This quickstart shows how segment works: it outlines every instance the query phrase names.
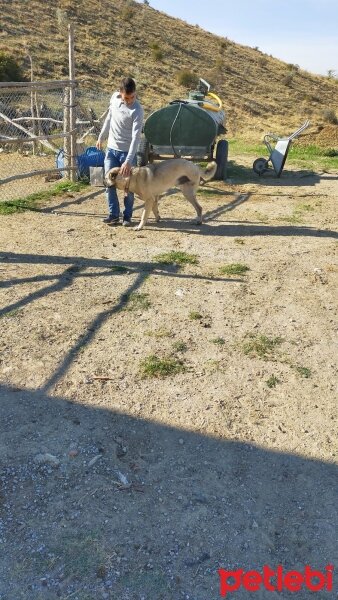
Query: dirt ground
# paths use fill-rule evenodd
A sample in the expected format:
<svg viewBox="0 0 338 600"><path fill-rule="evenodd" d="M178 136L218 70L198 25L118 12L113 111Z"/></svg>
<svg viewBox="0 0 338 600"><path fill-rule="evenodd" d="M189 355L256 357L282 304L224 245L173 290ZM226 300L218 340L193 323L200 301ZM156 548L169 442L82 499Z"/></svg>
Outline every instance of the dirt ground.
<svg viewBox="0 0 338 600"><path fill-rule="evenodd" d="M9 153L1 151L0 145L0 180L20 174L25 174L40 170L55 169L56 163L54 156L46 155L42 154L33 156L31 154L14 152ZM51 178L45 174L41 175L23 179L15 180L9 183L1 185L1 200L9 201L14 199L26 197L29 193L40 192L51 188L53 184L49 183Z"/></svg>
<svg viewBox="0 0 338 600"><path fill-rule="evenodd" d="M337 327L337 172L312 174L287 167L279 180L272 171L261 178L209 183L198 193L207 219L201 228L192 223L192 208L173 191L160 201L162 221L141 231L104 226L105 198L99 189L58 199L36 211L1 217L0 277L1 379L0 427L0 600L101 600L215 600L220 597L218 568L262 571L263 565L303 571L306 564L320 570L337 562ZM185 370L162 377L145 376L141 363L150 356L172 359ZM159 264L157 255L174 251L196 255L199 263L183 266ZM226 599L271 598L271 593L262 587L255 595L241 587ZM278 598L309 599L305 586L298 592L279 591ZM226 275L221 268L232 263L249 267L243 274ZM334 574L334 591L317 591L316 600L337 597L338 573ZM142 204L136 199L135 222L139 219Z"/></svg>

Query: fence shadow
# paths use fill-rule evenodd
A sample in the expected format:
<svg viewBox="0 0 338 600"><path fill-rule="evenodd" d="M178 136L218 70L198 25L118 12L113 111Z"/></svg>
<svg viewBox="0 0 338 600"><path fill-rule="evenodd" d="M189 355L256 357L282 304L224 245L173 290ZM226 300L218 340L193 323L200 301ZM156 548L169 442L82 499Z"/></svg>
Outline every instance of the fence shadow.
<svg viewBox="0 0 338 600"><path fill-rule="evenodd" d="M85 332L79 336L76 342L64 357L42 389L48 392L64 376L77 356L90 342L108 319L125 308L131 295L140 290L145 280L152 274L174 277L180 279L199 279L217 281L234 284L242 282L242 278L211 277L181 272L177 265L160 265L155 262L137 262L115 261L104 259L92 259L81 257L69 257L46 255L19 254L7 252L0 254L0 262L5 264L60 265L66 267L60 274L46 275L37 275L30 277L10 279L6 281L0 282L0 288L9 288L27 283L36 283L47 282L46 286L24 295L18 300L7 305L0 309L0 318L26 306L39 299L66 289L70 287L80 278L120 277L127 276L125 288L122 294L106 308L98 310L97 314L87 326ZM100 269L96 272L87 271L94 268Z"/></svg>
<svg viewBox="0 0 338 600"><path fill-rule="evenodd" d="M217 569L262 569L263 565L303 571L305 564L322 570L337 559L336 532L338 503L337 490L337 470L334 465L257 447L252 443L217 439L117 412L114 408L114 392L110 410L81 404L81 396L73 402L61 397L52 397L45 393L2 386L0 392L1 500L1 520L0 597L41 600L47 598L111 599L192 600L215 600L220 597ZM232 597L247 600L248 592L240 588ZM308 600L309 592L303 589L297 593L297 600ZM256 597L268 600L272 593L261 590ZM157 386L152 385L153 401L159 400ZM294 598L295 594L283 591L282 598ZM328 592L318 592L316 598L328 598Z"/></svg>
<svg viewBox="0 0 338 600"><path fill-rule="evenodd" d="M160 228L162 232L175 230L191 234L207 236L251 237L258 236L271 236L282 237L295 236L338 239L338 232L333 230L326 229L322 230L307 226L290 226L292 225L274 226L244 222L230 222L224 223L217 221L214 225L209 224L213 214L208 218L207 222L200 226L195 225L190 221L186 219L163 219L159 224L149 221L147 228L156 230ZM215 216L227 212L226 207L224 211L220 209L219 213Z"/></svg>

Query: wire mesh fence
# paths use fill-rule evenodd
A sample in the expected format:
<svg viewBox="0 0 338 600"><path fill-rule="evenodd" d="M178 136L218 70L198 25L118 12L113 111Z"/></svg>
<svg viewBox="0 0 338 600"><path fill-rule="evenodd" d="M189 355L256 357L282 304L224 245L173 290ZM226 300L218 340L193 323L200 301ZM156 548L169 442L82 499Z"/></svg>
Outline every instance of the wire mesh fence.
<svg viewBox="0 0 338 600"><path fill-rule="evenodd" d="M111 95L106 92L94 92L77 88L76 93L76 119L77 141L78 145L82 143L88 146L96 141L98 135L101 129L101 126L107 112Z"/></svg>
<svg viewBox="0 0 338 600"><path fill-rule="evenodd" d="M109 93L96 94L76 89L76 94L72 99L73 106L70 106L70 88L76 84L67 80L65 81L10 84L0 84L0 200L12 200L25 197L30 194L48 189L61 177L70 177L72 170L76 172L77 157L88 147L94 145L109 103ZM73 135L74 150L72 153L70 141ZM73 122L69 113L72 108L74 113Z"/></svg>

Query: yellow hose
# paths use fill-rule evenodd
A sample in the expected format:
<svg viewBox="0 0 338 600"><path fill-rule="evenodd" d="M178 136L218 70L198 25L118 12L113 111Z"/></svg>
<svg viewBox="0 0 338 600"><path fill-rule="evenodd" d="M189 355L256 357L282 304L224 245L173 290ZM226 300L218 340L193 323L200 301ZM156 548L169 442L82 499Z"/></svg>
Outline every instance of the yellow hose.
<svg viewBox="0 0 338 600"><path fill-rule="evenodd" d="M213 103L209 102L205 102L202 104L202 108L216 112L219 112L222 108L222 102L218 96L216 94L209 92L206 97L206 98L210 97L214 99L218 102L218 106L217 106Z"/></svg>

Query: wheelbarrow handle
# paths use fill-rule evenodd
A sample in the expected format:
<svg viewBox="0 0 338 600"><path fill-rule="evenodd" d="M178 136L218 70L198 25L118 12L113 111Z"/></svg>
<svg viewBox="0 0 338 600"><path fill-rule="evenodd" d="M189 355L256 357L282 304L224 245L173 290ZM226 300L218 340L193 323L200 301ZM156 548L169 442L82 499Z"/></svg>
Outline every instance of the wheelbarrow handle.
<svg viewBox="0 0 338 600"><path fill-rule="evenodd" d="M301 127L292 134L289 136L289 140L292 140L300 135L300 133L306 129L309 126L310 122L308 119Z"/></svg>

